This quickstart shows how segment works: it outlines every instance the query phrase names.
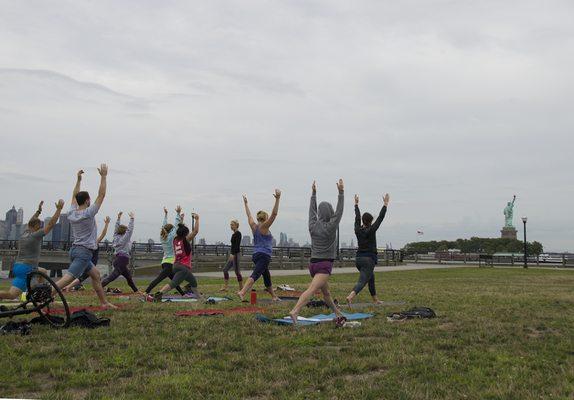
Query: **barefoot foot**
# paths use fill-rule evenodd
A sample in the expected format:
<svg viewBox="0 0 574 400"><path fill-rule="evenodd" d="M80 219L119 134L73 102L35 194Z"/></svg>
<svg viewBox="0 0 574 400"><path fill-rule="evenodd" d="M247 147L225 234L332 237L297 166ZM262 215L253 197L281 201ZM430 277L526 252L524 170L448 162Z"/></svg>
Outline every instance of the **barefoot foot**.
<svg viewBox="0 0 574 400"><path fill-rule="evenodd" d="M108 302L105 303L103 303L102 306L104 309L118 309L118 307Z"/></svg>
<svg viewBox="0 0 574 400"><path fill-rule="evenodd" d="M289 314L289 315L291 318L293 322L293 325L297 325L297 320L298 314L293 311L292 310Z"/></svg>

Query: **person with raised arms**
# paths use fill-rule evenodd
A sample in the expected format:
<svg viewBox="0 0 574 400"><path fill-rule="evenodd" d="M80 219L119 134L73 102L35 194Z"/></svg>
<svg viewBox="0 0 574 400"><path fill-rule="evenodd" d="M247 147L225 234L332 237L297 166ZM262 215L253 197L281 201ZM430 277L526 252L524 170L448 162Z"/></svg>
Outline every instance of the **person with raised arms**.
<svg viewBox="0 0 574 400"><path fill-rule="evenodd" d="M160 240L163 252L163 257L161 263L161 270L159 274L148 286L145 291L146 299L150 300L154 299L150 295L151 291L162 281L167 278L174 279L173 265L175 260L173 242L176 235L177 227L181 222L181 207L178 205L175 210L176 214L174 224L168 223L168 211L166 207L164 207L164 217L162 227L160 233ZM176 290L182 295L185 295L180 286L175 286Z"/></svg>
<svg viewBox="0 0 574 400"><path fill-rule="evenodd" d="M240 250L242 235L239 229L239 222L236 220L232 220L230 223L230 227L233 233L231 237L231 246L229 258L223 270L224 276L224 285L220 291L225 292L228 290L229 278L229 270L233 267L239 286L240 291L243 286L243 279L240 270Z"/></svg>
<svg viewBox="0 0 574 400"><path fill-rule="evenodd" d="M373 216L367 212L361 216L359 208L359 196L355 194L355 233L358 242L358 246L356 254L356 267L360 273L358 281L354 288L346 298L349 306L357 294L368 284L368 288L374 303L380 303L376 293L374 269L378 261L376 234L386 214L390 198L388 193L383 196L383 206L375 222L373 224Z"/></svg>
<svg viewBox="0 0 574 400"><path fill-rule="evenodd" d="M68 269L64 275L57 283L58 287L63 288L70 284L74 279L78 279L87 271L92 280L92 284L100 302L104 308L118 308L107 301L101 283L100 273L97 268L94 268L92 261L93 253L98 249L97 238L97 226L95 218L104 200L106 193L108 168L106 164L102 164L98 170L100 177L100 183L97 197L92 205L88 191L80 191L82 176L85 171L81 170L77 173L77 179L73 190L72 203L68 216L71 226L72 236L74 239L70 252L71 263Z"/></svg>
<svg viewBox="0 0 574 400"><path fill-rule="evenodd" d="M272 297L272 301L281 301L275 294L272 286L271 275L269 269L269 265L271 260L273 236L269 230L278 215L279 204L281 195L280 189L275 189L274 197L275 201L270 217L266 211L258 211L256 216L257 224L254 220L250 211L246 195L242 196L249 225L252 230L254 239L254 250L252 258L254 265L253 271L242 289L237 293L241 300L244 301L246 293L250 292L255 282L263 275L264 285L266 290Z"/></svg>
<svg viewBox="0 0 574 400"><path fill-rule="evenodd" d="M110 275L109 275L102 280L102 287L105 287L120 276L124 276L128 284L135 294L140 292L136 286L129 268L131 245L131 238L133 233L135 214L132 212L129 213L130 220L127 226L122 224L121 223L122 211L120 211L117 217L112 245L115 252L113 264L114 268Z"/></svg>
<svg viewBox="0 0 574 400"><path fill-rule="evenodd" d="M343 214L344 206L344 184L342 178L337 182L338 196L337 206L335 211L329 202L322 201L317 208L317 197L316 195L317 187L315 182L313 182L310 202L308 226L311 238L311 257L309 270L312 280L307 290L301 294L295 306L289 314L292 319L294 324L297 324L297 318L301 310L309 301L317 291L321 290L325 302L337 317L337 323L340 324L346 319L333 301L329 288L328 280L331 274L337 250L337 230Z"/></svg>
<svg viewBox="0 0 574 400"><path fill-rule="evenodd" d="M194 225L193 231L190 232L189 228L183 223L185 217L181 214L181 221L178 226L176 231L176 235L173 240L174 256L175 258L173 268L174 276L169 284L167 284L158 292L154 296L154 301L160 302L164 294L180 285L183 281L187 281L190 285L192 293L199 299L201 295L197 288L197 281L192 272L192 246L190 242L196 237L199 231L199 214L192 214Z"/></svg>
<svg viewBox="0 0 574 400"><path fill-rule="evenodd" d="M96 267L98 263L99 259L99 243L105 238L111 219L109 216L106 216L104 220L104 227L101 232L97 239L96 243L97 243L98 247L93 253L92 259L91 261L93 266ZM74 291L83 290L82 283L89 278L89 272L85 272L79 279L76 279L70 284L64 288L64 291Z"/></svg>
<svg viewBox="0 0 574 400"><path fill-rule="evenodd" d="M18 251L12 271L14 277L11 288L6 291L0 291L0 299L17 299L22 293L27 291L27 280L30 273L37 270L46 273L45 269L39 267L39 260L43 238L51 231L58 221L64 204L64 200L59 200L56 204L56 211L47 224L42 229L42 221L38 218L42 211L43 201L40 202L37 210L27 224L27 228L21 236L19 240Z"/></svg>

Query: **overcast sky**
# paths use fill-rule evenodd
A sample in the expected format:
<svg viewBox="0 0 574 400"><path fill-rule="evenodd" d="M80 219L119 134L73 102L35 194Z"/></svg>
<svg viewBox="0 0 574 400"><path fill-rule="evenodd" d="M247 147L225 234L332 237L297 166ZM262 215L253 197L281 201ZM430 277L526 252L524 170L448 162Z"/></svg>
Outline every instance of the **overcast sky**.
<svg viewBox="0 0 574 400"><path fill-rule="evenodd" d="M46 216L54 211L52 202L62 196L68 204L77 168L86 170L84 188L95 195L98 183L97 164L107 162L110 167L108 194L99 218L124 210L137 212L135 239L158 238L164 204L172 210L178 203L201 214L201 236L210 242L229 239L228 220L237 217L248 235L240 194L248 194L253 210L272 208L274 187L284 190L279 217L271 230L278 239L280 230L304 244L307 240L308 197L313 179L317 179L319 200L336 201L336 180L341 176L346 182L346 205L340 237L349 243L353 236L352 194L360 193L362 210L377 213L385 191L392 195L389 211L378 236L380 246L390 242L396 248L417 239L416 230L424 230L424 240L478 236L498 237L504 222L503 207L516 194L515 225L523 214L529 217L529 239L541 241L547 250L574 250L574 218L570 209L574 196L572 157L574 146L574 3L570 1L309 1L1 1L0 6L0 211L22 205L28 218L40 199L47 201Z"/></svg>

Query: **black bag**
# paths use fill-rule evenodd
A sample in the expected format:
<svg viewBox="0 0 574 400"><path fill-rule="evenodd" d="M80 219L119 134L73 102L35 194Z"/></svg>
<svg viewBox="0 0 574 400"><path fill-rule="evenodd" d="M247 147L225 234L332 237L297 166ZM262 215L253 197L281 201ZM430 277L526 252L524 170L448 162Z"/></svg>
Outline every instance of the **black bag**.
<svg viewBox="0 0 574 400"><path fill-rule="evenodd" d="M84 309L75 312L71 314L70 319L70 326L77 326L89 328L96 328L102 326L110 326L110 318L100 318L93 313ZM30 322L34 324L49 324L43 317L34 317ZM53 320L58 321L59 324L61 324L65 321L62 317L53 315L46 316Z"/></svg>
<svg viewBox="0 0 574 400"><path fill-rule="evenodd" d="M436 313L431 308L425 307L415 307L406 311L402 311L398 313L394 313L388 314L387 319L390 321L398 321L410 319L436 318Z"/></svg>
<svg viewBox="0 0 574 400"><path fill-rule="evenodd" d="M79 326L89 328L95 328L103 326L110 326L110 318L101 318L89 311L85 310L80 310L75 312L71 315L70 326Z"/></svg>
<svg viewBox="0 0 574 400"><path fill-rule="evenodd" d="M15 334L19 334L23 336L30 335L31 331L31 324L27 321L16 322L14 321L10 321L4 325L0 326L0 333L2 335L11 333Z"/></svg>

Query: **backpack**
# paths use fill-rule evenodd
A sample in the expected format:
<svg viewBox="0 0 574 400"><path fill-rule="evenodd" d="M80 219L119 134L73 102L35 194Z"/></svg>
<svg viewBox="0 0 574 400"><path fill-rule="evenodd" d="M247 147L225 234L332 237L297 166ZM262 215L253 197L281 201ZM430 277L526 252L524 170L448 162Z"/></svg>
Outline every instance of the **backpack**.
<svg viewBox="0 0 574 400"><path fill-rule="evenodd" d="M401 321L409 319L419 319L436 318L436 313L431 308L425 307L415 307L406 311L402 311L397 313L391 313L387 315L387 320L392 321Z"/></svg>
<svg viewBox="0 0 574 400"><path fill-rule="evenodd" d="M77 326L89 328L96 328L102 326L110 326L110 318L100 318L92 312L85 310L80 310L75 312L70 315L70 326ZM34 324L49 324L43 317L34 317L30 322ZM62 317L55 315L49 315L48 318L58 321L58 323L63 323L64 319Z"/></svg>
<svg viewBox="0 0 574 400"><path fill-rule="evenodd" d="M95 328L103 326L110 326L110 318L100 318L95 314L87 310L80 310L71 314L70 325L73 326L79 326L89 328Z"/></svg>

